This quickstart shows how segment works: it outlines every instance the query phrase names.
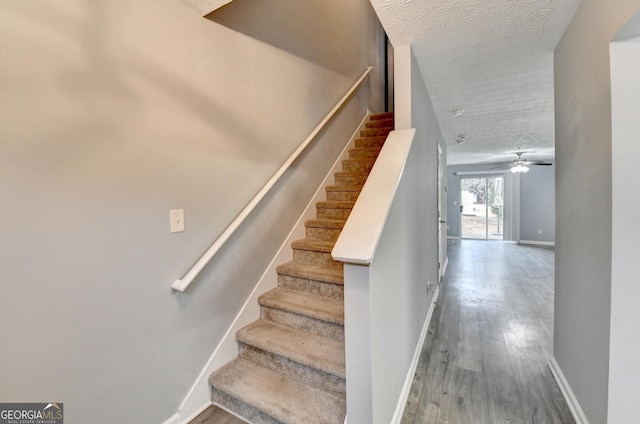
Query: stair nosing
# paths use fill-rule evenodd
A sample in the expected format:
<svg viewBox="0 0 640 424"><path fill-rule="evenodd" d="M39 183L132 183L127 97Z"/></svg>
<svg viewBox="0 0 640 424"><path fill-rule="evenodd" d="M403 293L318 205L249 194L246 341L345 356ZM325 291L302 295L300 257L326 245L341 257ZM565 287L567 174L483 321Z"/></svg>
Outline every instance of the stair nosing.
<svg viewBox="0 0 640 424"><path fill-rule="evenodd" d="M306 279L329 284L344 285L344 277L343 270L338 268L323 267L321 266L309 264L303 264L294 261L290 261L278 266L277 269L278 274L295 278ZM323 278L330 278L328 279L321 279Z"/></svg>
<svg viewBox="0 0 640 424"><path fill-rule="evenodd" d="M320 201L316 203L316 207L318 208L333 209L351 209L355 206L355 202L351 201L352 202L346 201Z"/></svg>
<svg viewBox="0 0 640 424"><path fill-rule="evenodd" d="M311 318L312 319L333 324L344 325L344 300L326 297L302 291L294 290L281 287L276 287L257 298L260 305ZM305 298L315 305L323 304L328 307L321 311L297 302L292 302L288 303L282 297L290 296L297 300ZM327 312L331 307L342 306L339 311L335 311Z"/></svg>
<svg viewBox="0 0 640 424"><path fill-rule="evenodd" d="M310 238L306 237L308 238L299 239L292 242L291 245L292 249L297 250L311 251L325 253L331 253L335 245L335 241L329 241L318 239Z"/></svg>
<svg viewBox="0 0 640 424"><path fill-rule="evenodd" d="M240 329L236 335L237 341L285 358L313 369L346 379L344 356L344 344L332 339L262 319L260 319ZM287 332L292 340L296 340L298 346L286 346L279 343L275 337L257 337L256 333L269 330L279 332L281 337ZM323 356L319 362L316 354L321 348L330 349L334 356ZM335 358L336 351L340 352L341 347L342 357ZM303 346L306 350L300 349Z"/></svg>
<svg viewBox="0 0 640 424"><path fill-rule="evenodd" d="M362 185L329 185L325 187L326 192L327 191L336 192L353 192L360 191L362 190L364 186Z"/></svg>
<svg viewBox="0 0 640 424"><path fill-rule="evenodd" d="M288 416L277 410L284 408L294 412L290 418L296 422L303 422L299 419L308 420L309 405L295 402L297 393L307 393L307 397L314 399L314 407L321 411L326 410L326 405L337 405L346 411L346 402L343 397L306 384L278 373L244 358L238 357L214 373L209 379L209 383L212 388L236 399L262 413L284 423ZM279 391L269 391L270 397L251 396L251 391L241 386L236 386L235 383L244 379L240 378L236 379L225 374L232 372L236 373L239 368L243 375L254 374L253 378L255 386L251 386L252 380L248 383L252 388L266 382L278 382Z"/></svg>
<svg viewBox="0 0 640 424"><path fill-rule="evenodd" d="M305 227L335 229L342 229L347 220L342 219L320 218L310 219L305 221Z"/></svg>

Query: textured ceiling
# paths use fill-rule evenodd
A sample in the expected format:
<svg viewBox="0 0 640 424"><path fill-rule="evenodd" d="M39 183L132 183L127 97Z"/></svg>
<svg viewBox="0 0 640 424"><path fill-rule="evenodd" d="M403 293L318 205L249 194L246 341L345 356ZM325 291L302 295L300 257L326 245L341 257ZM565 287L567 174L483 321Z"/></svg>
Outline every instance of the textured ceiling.
<svg viewBox="0 0 640 424"><path fill-rule="evenodd" d="M554 155L553 51L581 0L371 0L393 45L411 44L427 87L430 93L447 146L448 164L457 164L506 161L515 159L513 152L520 150L530 152L525 156L530 159L552 159ZM459 145L456 141L459 135L466 136L465 142ZM454 109L464 109L464 113L458 116L453 113Z"/></svg>

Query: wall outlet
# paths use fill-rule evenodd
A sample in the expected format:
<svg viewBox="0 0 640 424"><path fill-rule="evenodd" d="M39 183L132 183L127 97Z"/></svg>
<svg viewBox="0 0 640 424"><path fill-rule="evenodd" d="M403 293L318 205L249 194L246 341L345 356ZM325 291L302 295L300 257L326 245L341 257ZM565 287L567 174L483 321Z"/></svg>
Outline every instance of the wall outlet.
<svg viewBox="0 0 640 424"><path fill-rule="evenodd" d="M542 229L538 229L537 231L537 235L538 233L539 235L543 233Z"/></svg>
<svg viewBox="0 0 640 424"><path fill-rule="evenodd" d="M185 232L184 215L184 209L180 209L176 210L170 210L170 232L172 233L181 232Z"/></svg>

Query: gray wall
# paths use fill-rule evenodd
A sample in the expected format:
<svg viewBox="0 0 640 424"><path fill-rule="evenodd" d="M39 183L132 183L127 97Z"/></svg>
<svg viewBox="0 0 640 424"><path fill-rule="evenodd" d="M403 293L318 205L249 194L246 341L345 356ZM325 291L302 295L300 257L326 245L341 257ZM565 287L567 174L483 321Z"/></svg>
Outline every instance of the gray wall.
<svg viewBox="0 0 640 424"><path fill-rule="evenodd" d="M555 166L532 166L529 172L520 176L520 240L550 243L555 241ZM485 171L493 169L496 164L478 164L476 165L464 165L448 166L447 171L447 181L448 185L447 196L447 224L449 225L448 236L453 237L460 237L461 233L460 227L461 219L459 211L460 191L460 177L453 174L456 172ZM537 229L542 229L542 234L537 233Z"/></svg>
<svg viewBox="0 0 640 424"><path fill-rule="evenodd" d="M555 242L555 166L532 166L528 173L521 175L520 180L520 240L527 241ZM541 234L538 234L538 230L542 230Z"/></svg>
<svg viewBox="0 0 640 424"><path fill-rule="evenodd" d="M640 7L639 0L616 0L605 2L597 0L583 0L574 18L555 51L556 157L556 214L557 218L554 356L591 424L607 423L609 363L611 279L612 217L612 139L609 43Z"/></svg>
<svg viewBox="0 0 640 424"><path fill-rule="evenodd" d="M0 278L4 285L0 303L0 398L4 401L64 401L69 423L159 423L172 415L368 107L381 111L383 94L379 76L380 28L369 1L305 3L237 0L206 20L179 2L125 1L114 2L74 0L60 4L52 2L1 2L0 7L0 200ZM368 83L297 163L185 295L171 292L170 283L182 276L368 66L376 67ZM186 232L169 235L169 209L185 208Z"/></svg>

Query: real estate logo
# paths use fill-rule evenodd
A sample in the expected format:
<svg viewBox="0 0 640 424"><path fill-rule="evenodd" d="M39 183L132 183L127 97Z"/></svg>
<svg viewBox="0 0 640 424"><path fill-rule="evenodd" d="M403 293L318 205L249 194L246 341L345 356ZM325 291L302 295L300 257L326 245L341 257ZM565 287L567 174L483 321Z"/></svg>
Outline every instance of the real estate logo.
<svg viewBox="0 0 640 424"><path fill-rule="evenodd" d="M0 403L0 424L63 424L64 418L63 407L63 403Z"/></svg>

